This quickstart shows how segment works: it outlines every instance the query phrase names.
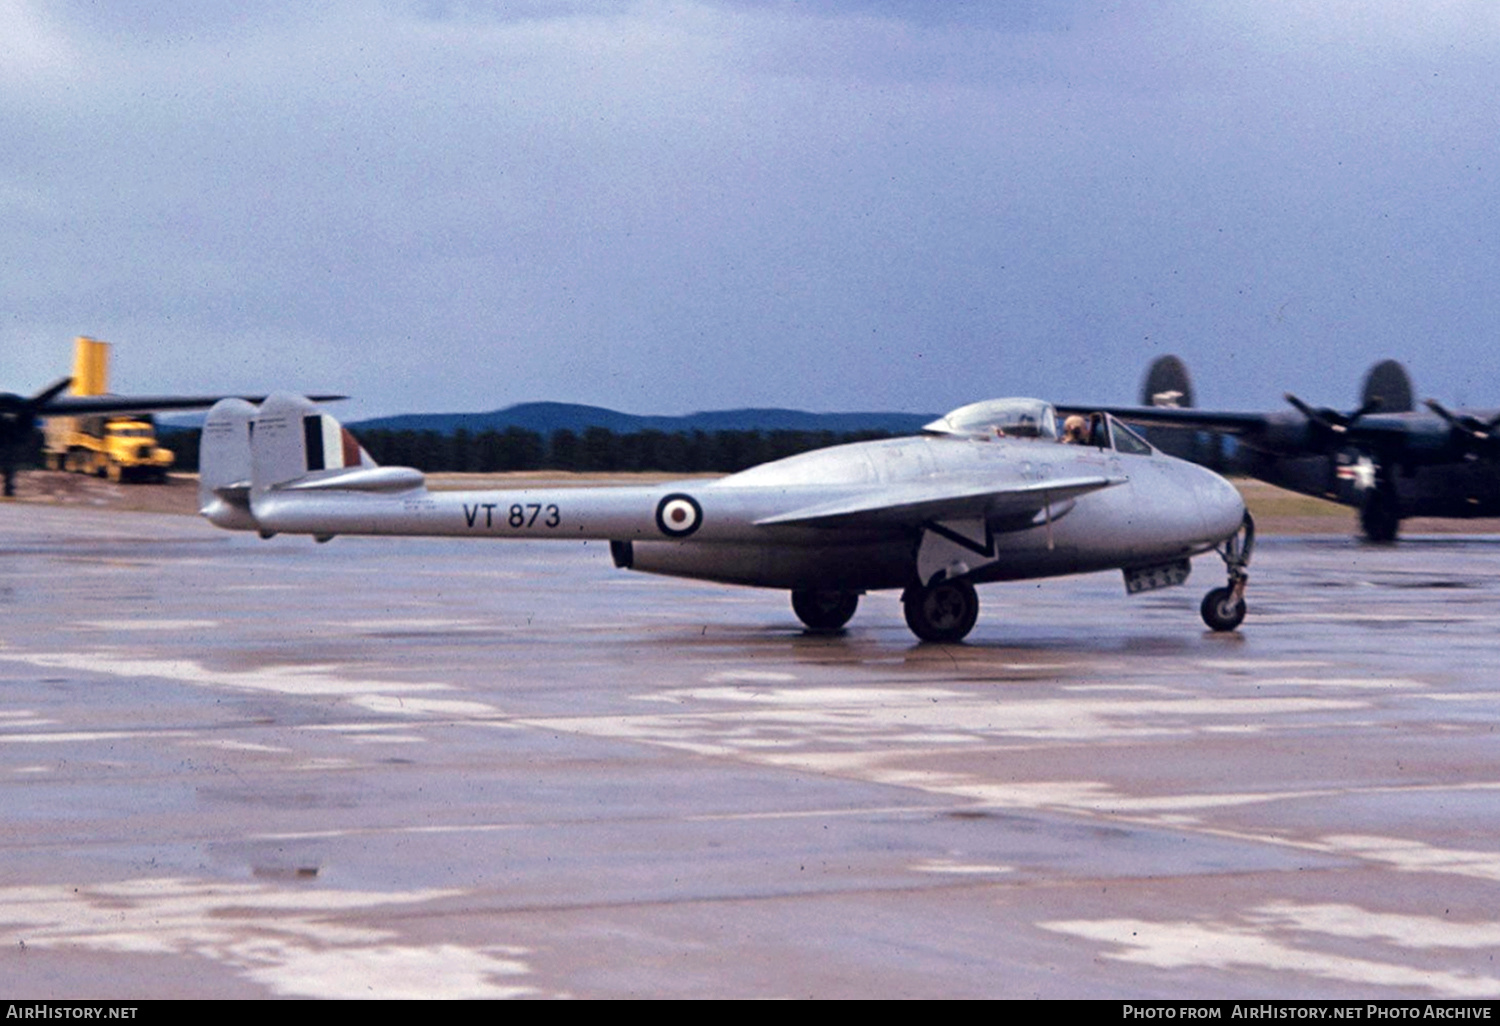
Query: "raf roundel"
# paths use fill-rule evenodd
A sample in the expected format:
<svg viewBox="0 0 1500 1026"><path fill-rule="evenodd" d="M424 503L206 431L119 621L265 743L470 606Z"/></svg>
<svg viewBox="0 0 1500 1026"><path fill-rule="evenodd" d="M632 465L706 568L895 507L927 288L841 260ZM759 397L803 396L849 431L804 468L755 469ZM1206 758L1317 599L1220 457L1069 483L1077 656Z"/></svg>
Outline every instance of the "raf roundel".
<svg viewBox="0 0 1500 1026"><path fill-rule="evenodd" d="M702 520L702 511L697 501L687 494L675 493L664 496L658 505L656 513L656 523L661 532L669 537L682 538L690 535L698 529Z"/></svg>

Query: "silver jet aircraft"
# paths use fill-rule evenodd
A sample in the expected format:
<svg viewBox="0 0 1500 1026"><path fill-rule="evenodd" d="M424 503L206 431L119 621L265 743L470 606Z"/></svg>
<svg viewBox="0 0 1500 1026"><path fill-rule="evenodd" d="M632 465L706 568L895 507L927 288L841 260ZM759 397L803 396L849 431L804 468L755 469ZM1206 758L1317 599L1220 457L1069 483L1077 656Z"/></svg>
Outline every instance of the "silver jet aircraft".
<svg viewBox="0 0 1500 1026"><path fill-rule="evenodd" d="M836 446L767 463L721 479L648 486L431 492L416 469L378 466L338 422L304 398L278 393L258 406L228 398L214 407L205 422L201 452L200 512L215 525L231 529L312 535L321 542L340 534L608 540L615 565L645 572L788 590L796 616L812 631L837 631L850 620L864 591L900 588L910 630L923 641L952 642L966 637L979 614L975 584L1121 568L1129 593L1184 583L1193 556L1216 549L1228 568L1228 583L1205 596L1200 612L1213 630L1231 631L1241 623L1254 526L1235 488L1214 472L1162 454L1106 413L1069 419L1061 438L1053 406L1035 399L1002 399L968 405L927 426L924 435Z"/></svg>

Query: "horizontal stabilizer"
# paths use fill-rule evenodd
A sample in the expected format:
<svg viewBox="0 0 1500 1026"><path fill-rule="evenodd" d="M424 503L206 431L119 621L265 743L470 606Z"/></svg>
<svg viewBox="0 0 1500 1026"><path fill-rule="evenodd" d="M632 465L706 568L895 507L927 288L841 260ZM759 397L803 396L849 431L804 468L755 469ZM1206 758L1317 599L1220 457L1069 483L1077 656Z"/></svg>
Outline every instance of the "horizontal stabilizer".
<svg viewBox="0 0 1500 1026"><path fill-rule="evenodd" d="M348 468L307 477L283 486L284 491L327 490L341 490L371 492L386 492L405 491L425 486L425 478L423 473L412 468L391 466L369 466Z"/></svg>
<svg viewBox="0 0 1500 1026"><path fill-rule="evenodd" d="M212 489L212 494L231 504L248 509L250 496L252 487L250 482L246 480L216 487Z"/></svg>
<svg viewBox="0 0 1500 1026"><path fill-rule="evenodd" d="M991 484L961 487L948 482L926 482L895 486L806 507L755 521L758 526L785 525L821 526L917 524L934 518L953 519L1031 514L1087 493L1122 483L1126 479L1092 476L1042 481L998 488Z"/></svg>

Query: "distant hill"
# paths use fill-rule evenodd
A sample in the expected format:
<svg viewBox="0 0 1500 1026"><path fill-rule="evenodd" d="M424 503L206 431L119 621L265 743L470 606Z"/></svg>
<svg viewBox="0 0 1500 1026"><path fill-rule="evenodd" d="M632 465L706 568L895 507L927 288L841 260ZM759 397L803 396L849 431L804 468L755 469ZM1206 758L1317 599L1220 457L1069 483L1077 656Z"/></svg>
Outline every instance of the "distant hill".
<svg viewBox="0 0 1500 1026"><path fill-rule="evenodd" d="M834 432L881 431L896 434L914 433L938 415L871 412L825 414L778 408L755 408L701 412L679 416L650 416L629 414L593 406L552 402L532 402L484 413L450 414L409 414L369 419L347 425L353 430L434 431L447 436L461 429L473 434L516 427L548 435L563 428L579 434L591 427L602 427L621 435L649 430L673 433L732 431L830 431Z"/></svg>

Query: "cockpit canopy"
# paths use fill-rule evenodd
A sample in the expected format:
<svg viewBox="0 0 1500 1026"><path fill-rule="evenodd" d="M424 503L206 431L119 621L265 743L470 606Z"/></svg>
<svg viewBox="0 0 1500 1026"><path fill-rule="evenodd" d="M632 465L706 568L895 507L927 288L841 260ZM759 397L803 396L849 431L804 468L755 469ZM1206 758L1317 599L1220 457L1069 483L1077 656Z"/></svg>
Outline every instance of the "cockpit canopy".
<svg viewBox="0 0 1500 1026"><path fill-rule="evenodd" d="M1077 416L1068 418L1082 423L1080 433L1060 438L1056 411L1052 404L1041 400L1025 398L1003 398L978 402L961 407L924 426L926 433L972 439L1014 438L1072 442L1134 455L1150 455L1154 451L1151 445L1125 425L1106 412L1092 412L1085 416L1071 409Z"/></svg>
<svg viewBox="0 0 1500 1026"><path fill-rule="evenodd" d="M1057 439L1057 423L1055 410L1051 403L1031 398L1002 398L982 401L963 406L924 426L923 430L929 433L967 437L995 437Z"/></svg>

